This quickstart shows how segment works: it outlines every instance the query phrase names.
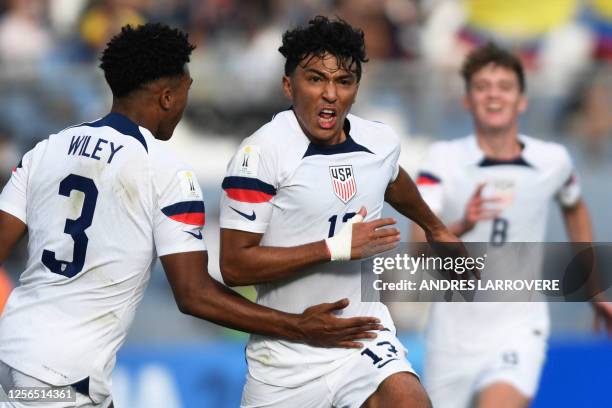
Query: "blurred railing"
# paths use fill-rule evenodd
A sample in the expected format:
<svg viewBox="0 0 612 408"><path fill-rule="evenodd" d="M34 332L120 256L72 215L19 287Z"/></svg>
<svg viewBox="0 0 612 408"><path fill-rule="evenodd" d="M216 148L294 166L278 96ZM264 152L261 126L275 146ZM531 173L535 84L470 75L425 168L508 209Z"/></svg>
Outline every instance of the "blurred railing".
<svg viewBox="0 0 612 408"><path fill-rule="evenodd" d="M92 65L74 65L50 62L33 66L4 65L0 71L0 131L11 134L23 149L30 147L34 141L39 140L69 124L88 121L105 113L110 106L111 96L100 69ZM365 65L365 71L354 112L366 115L393 117L399 134L406 136L417 134L435 138L455 137L470 131L470 122L462 107L463 84L456 70L439 69L417 62L399 60L388 62L371 62ZM253 60L231 60L228 56L197 58L189 65L194 80L186 117L198 131L231 135L242 138L268 120L272 114L290 105L281 91L282 64L279 60L260 68ZM542 75L528 77L528 94L531 100L530 106L522 121L522 131L543 137L577 132L567 126L569 116L579 122L583 117L584 95L591 86L598 86L612 101L612 67L594 66L575 79L568 90L552 90L542 85Z"/></svg>

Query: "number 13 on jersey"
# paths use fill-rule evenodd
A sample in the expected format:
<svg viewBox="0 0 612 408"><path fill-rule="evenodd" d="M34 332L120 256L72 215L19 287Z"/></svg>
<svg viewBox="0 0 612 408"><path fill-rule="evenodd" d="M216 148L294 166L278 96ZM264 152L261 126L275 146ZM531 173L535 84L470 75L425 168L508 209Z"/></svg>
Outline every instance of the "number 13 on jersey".
<svg viewBox="0 0 612 408"><path fill-rule="evenodd" d="M328 239L334 236L336 225L338 219L338 215L334 215L328 219L329 224L330 223L328 235ZM350 219L357 213L353 212L348 212L343 215L341 219L342 223L345 223Z"/></svg>

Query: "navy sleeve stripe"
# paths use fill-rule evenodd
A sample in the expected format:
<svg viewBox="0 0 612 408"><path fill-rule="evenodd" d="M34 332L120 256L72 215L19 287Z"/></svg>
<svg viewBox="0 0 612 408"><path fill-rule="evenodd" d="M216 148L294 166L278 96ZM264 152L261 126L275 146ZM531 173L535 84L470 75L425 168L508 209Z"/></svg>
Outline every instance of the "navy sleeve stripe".
<svg viewBox="0 0 612 408"><path fill-rule="evenodd" d="M223 180L222 187L224 190L231 189L249 190L258 191L266 194L272 196L276 195L276 190L273 186L255 178L232 176L228 176Z"/></svg>
<svg viewBox="0 0 612 408"><path fill-rule="evenodd" d="M433 174L428 172L422 171L418 173L417 179L422 178L438 183L441 182L441 179Z"/></svg>
<svg viewBox="0 0 612 408"><path fill-rule="evenodd" d="M162 211L165 215L169 217L180 214L191 213L204 213L205 211L204 201L187 201L185 202L180 202L163 208Z"/></svg>

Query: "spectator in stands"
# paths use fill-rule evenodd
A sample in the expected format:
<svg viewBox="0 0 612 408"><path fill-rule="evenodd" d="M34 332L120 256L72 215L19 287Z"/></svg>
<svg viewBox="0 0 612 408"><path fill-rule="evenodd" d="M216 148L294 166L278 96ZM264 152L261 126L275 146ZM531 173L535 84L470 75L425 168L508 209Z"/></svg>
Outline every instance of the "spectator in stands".
<svg viewBox="0 0 612 408"><path fill-rule="evenodd" d="M511 50L520 57L531 78L533 94L543 97L540 109L531 109L526 118L537 118L537 124L554 123L559 120L558 116L579 79L590 63L591 37L588 28L576 20L581 6L580 0L550 0L544 1L522 0L467 0L460 2L446 0L438 2L439 6L433 10L423 36L423 50L427 58L437 66L447 66L453 73L468 52L491 41L495 42ZM547 133L557 129L543 128L535 131ZM447 39L441 39L439 35L446 35Z"/></svg>
<svg viewBox="0 0 612 408"><path fill-rule="evenodd" d="M91 0L85 10L80 21L79 33L84 43L88 45L94 55L98 54L100 50L104 48L114 33L116 33L124 25L129 24L136 26L145 23L145 18L142 11L145 2L141 0Z"/></svg>
<svg viewBox="0 0 612 408"><path fill-rule="evenodd" d="M34 0L8 0L7 9L0 19L0 61L5 71L11 67L22 70L36 66L50 51L52 44L52 38L43 18L46 7L46 1Z"/></svg>

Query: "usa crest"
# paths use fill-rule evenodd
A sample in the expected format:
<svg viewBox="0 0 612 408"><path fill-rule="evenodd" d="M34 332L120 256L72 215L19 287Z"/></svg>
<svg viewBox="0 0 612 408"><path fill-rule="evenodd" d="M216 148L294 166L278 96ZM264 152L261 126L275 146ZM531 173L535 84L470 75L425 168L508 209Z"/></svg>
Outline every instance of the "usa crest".
<svg viewBox="0 0 612 408"><path fill-rule="evenodd" d="M352 166L350 165L342 165L338 166L329 166L332 185L335 194L345 204L355 196L356 192L356 183Z"/></svg>

